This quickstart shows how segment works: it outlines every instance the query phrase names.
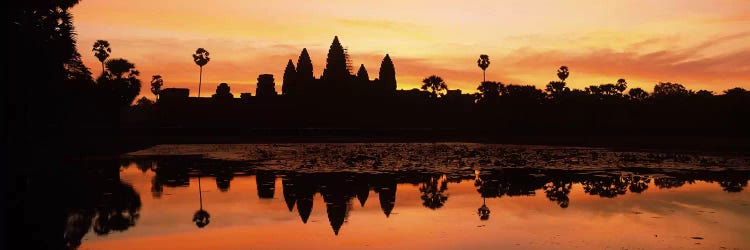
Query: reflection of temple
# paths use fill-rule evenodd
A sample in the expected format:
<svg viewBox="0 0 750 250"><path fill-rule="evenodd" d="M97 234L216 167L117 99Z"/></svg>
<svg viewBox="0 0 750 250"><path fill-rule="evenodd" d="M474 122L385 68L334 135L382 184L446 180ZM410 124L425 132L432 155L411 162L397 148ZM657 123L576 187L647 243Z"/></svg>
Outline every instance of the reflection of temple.
<svg viewBox="0 0 750 250"><path fill-rule="evenodd" d="M356 198L361 206L364 206L369 195L370 185L379 194L381 207L384 213L389 216L395 205L396 181L395 176L377 176L362 174L340 173L320 173L308 174L290 173L282 177L284 199L290 212L296 206L300 217L303 223L307 223L313 207L313 199L316 192L320 192L326 204L326 211L334 234L338 235L341 227L345 222L351 208L352 201ZM370 180L377 180L373 183L369 183Z"/></svg>
<svg viewBox="0 0 750 250"><path fill-rule="evenodd" d="M276 176L273 172L265 171L259 171L256 175L256 181L258 197L262 199L271 199L274 197Z"/></svg>
<svg viewBox="0 0 750 250"><path fill-rule="evenodd" d="M325 203L327 216L333 232L337 235L346 222L354 202L364 207L371 191L377 194L380 207L386 218L391 215L395 207L397 187L400 182L418 185L423 207L439 210L448 200L448 183L454 181L471 180L466 174L448 175L428 172L366 173L333 172L315 173L257 170L245 168L229 162L183 157L172 159L161 159L158 163L149 161L137 162L138 167L145 171L149 169L156 173L152 181L152 195L158 199L164 187L184 187L190 184L189 179L198 176L215 176L217 188L224 192L229 191L235 175L255 175L257 194L260 199L274 198L276 177L281 178L282 193L286 206L291 213L296 206L301 222L307 223L311 215L316 193L320 193ZM489 199L505 197L535 195L539 189L544 192L546 198L561 208L570 206L570 195L573 184L579 183L586 194L609 198L613 198L630 193L646 192L652 183L659 188L674 188L698 180L717 183L725 192L740 192L746 187L750 175L746 172L734 171L717 172L705 171L676 171L665 173L652 169L641 169L623 172L552 170L525 168L498 168L478 171L473 180L480 198ZM124 230L123 225L132 225L133 219L121 220L123 216L127 219L130 213L127 208L116 217L101 217L103 227L94 231ZM80 228L91 222L95 215L89 213L71 214L69 221L69 235L85 234ZM477 212L481 220L489 219L489 206L483 202Z"/></svg>

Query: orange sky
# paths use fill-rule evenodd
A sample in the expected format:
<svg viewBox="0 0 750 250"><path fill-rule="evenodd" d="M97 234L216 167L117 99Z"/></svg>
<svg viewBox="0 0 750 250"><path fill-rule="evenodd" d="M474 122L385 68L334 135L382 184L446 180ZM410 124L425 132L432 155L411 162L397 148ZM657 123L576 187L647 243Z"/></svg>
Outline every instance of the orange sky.
<svg viewBox="0 0 750 250"><path fill-rule="evenodd" d="M295 62L303 46L308 49L313 60L315 76L319 76L325 66L325 56L334 35L338 35L343 45L348 48L354 65L365 64L372 79L376 77L382 57L388 52L395 63L399 90L418 87L422 78L434 74L442 76L450 88L474 92L483 75L475 63L480 53L489 54L491 62L486 79L510 83L533 84L542 88L548 81L556 79L555 70L562 64L570 67L569 85L580 88L593 84L614 82L619 78L626 78L632 87L643 87L650 91L655 83L662 81L680 82L691 89L707 89L717 92L735 86L750 88L750 15L750 0L590 0L568 1L478 0L469 2L401 1L256 1L234 0L198 1L189 0L129 1L84 0L73 9L80 50L86 63L96 75L102 68L90 49L96 39L110 40L113 50L111 58L126 58L137 65L144 85L141 93L151 97L148 84L152 75L159 74L165 78L165 87L190 87L192 96L197 94L198 68L192 61L191 54L200 46L210 51L212 60L204 68L202 93L212 94L220 81L229 83L235 96L243 92L254 92L257 75L264 73L273 73L280 93L284 66L289 58Z"/></svg>

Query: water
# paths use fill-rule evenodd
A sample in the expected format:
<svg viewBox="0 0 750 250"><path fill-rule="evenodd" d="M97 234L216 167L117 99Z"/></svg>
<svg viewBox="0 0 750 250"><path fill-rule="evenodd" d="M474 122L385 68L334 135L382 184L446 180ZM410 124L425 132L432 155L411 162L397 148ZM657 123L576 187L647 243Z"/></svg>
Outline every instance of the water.
<svg viewBox="0 0 750 250"><path fill-rule="evenodd" d="M744 157L648 152L617 152L600 149L469 144L300 144L278 145L164 145L126 155L119 163L120 169L110 181L99 185L89 204L93 209L71 209L67 219L66 240L74 247L80 239L79 249L402 249L691 249L746 249L750 246L750 196L746 190L750 172L750 161Z"/></svg>

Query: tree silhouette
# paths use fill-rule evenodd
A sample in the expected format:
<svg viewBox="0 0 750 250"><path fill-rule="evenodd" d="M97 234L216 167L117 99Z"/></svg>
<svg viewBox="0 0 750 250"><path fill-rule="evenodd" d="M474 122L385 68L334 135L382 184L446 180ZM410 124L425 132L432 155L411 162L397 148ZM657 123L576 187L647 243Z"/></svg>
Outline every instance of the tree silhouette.
<svg viewBox="0 0 750 250"><path fill-rule="evenodd" d="M555 98L559 98L564 94L569 92L571 90L567 87L566 86L566 82L562 81L550 81L546 86L545 90L549 93L551 97Z"/></svg>
<svg viewBox="0 0 750 250"><path fill-rule="evenodd" d="M483 82L486 82L486 70L489 66L490 65L490 61L488 55L482 53L477 61L478 68L479 67L482 69L483 73Z"/></svg>
<svg viewBox="0 0 750 250"><path fill-rule="evenodd" d="M572 188L572 181L566 180L555 180L551 182L544 185L544 190L547 198L551 201L555 202L562 208L568 208L570 200L568 196Z"/></svg>
<svg viewBox="0 0 750 250"><path fill-rule="evenodd" d="M198 48L194 54L192 56L194 61L200 68L199 78L199 82L198 97L200 97L201 86L202 80L202 67L206 65L210 60L209 56L209 52L203 48Z"/></svg>
<svg viewBox="0 0 750 250"><path fill-rule="evenodd" d="M94 43L92 51L94 51L97 58L101 63L102 67L102 74L103 74L105 70L105 66L104 62L109 56L111 52L111 50L109 42L105 40L98 40Z"/></svg>
<svg viewBox="0 0 750 250"><path fill-rule="evenodd" d="M496 101L500 95L501 87L504 87L502 83L490 81L486 81L481 83L477 89L480 93L480 98L479 102L484 103L491 103Z"/></svg>
<svg viewBox="0 0 750 250"><path fill-rule="evenodd" d="M439 96L443 96L445 91L447 90L447 85L441 77L434 75L432 75L422 80L423 84L421 87L422 90L426 90L430 91L431 95L432 98L436 98Z"/></svg>
<svg viewBox="0 0 750 250"><path fill-rule="evenodd" d="M159 96L161 91L161 87L163 86L163 79L161 75L154 75L152 76L151 85L151 92L157 97L157 101L159 100Z"/></svg>
<svg viewBox="0 0 750 250"><path fill-rule="evenodd" d="M654 86L654 90L652 95L656 98L671 97L685 97L689 95L689 91L682 85L678 83L665 82L661 82Z"/></svg>
<svg viewBox="0 0 750 250"><path fill-rule="evenodd" d="M724 95L728 96L729 97L750 97L750 91L745 90L744 88L736 87L734 88L723 91Z"/></svg>
<svg viewBox="0 0 750 250"><path fill-rule="evenodd" d="M140 93L141 83L137 78L140 72L136 70L134 65L127 60L118 58L109 60L106 63L106 71L101 75L97 81L100 88L104 89L105 93L112 96L117 99L120 105L125 106L130 105L135 98Z"/></svg>
<svg viewBox="0 0 750 250"><path fill-rule="evenodd" d="M558 78L563 82L568 78L569 74L569 68L566 66L562 66L558 69L557 74Z"/></svg>
<svg viewBox="0 0 750 250"><path fill-rule="evenodd" d="M633 88L631 89L630 89L627 95L627 98L634 101L642 101L648 98L649 96L649 94L644 90L640 88Z"/></svg>
<svg viewBox="0 0 750 250"><path fill-rule="evenodd" d="M444 193L447 189L447 179L444 177L434 177L434 176L424 183L422 183L419 189L421 193L421 198L423 202L423 206L434 210L440 208L444 205L448 198L448 196Z"/></svg>
<svg viewBox="0 0 750 250"><path fill-rule="evenodd" d="M627 87L627 83L625 79L621 78L619 79L618 79L616 84L615 85L615 90L619 92L620 94L624 92Z"/></svg>

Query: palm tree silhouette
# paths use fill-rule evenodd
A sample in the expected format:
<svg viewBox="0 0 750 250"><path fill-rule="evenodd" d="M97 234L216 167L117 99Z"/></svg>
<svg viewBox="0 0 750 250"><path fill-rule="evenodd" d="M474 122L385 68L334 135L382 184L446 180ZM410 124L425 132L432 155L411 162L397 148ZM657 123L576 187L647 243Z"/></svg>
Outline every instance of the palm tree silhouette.
<svg viewBox="0 0 750 250"><path fill-rule="evenodd" d="M423 90L428 90L432 93L432 97L435 98L440 94L442 96L442 92L446 90L447 90L447 85L441 77L434 75L432 75L422 80L423 84L421 88Z"/></svg>
<svg viewBox="0 0 750 250"><path fill-rule="evenodd" d="M199 210L195 212L192 220L199 228L203 228L204 227L210 223L210 214L206 211L202 209L202 194L201 187L200 176L198 176L198 185L200 201L200 206Z"/></svg>
<svg viewBox="0 0 750 250"><path fill-rule="evenodd" d="M562 82L563 82L568 78L569 74L569 70L567 66L562 66L558 69L557 74L557 75Z"/></svg>
<svg viewBox="0 0 750 250"><path fill-rule="evenodd" d="M486 80L486 69L490 64L489 58L488 55L482 53L477 61L478 68L479 66L483 71L483 82L487 81Z"/></svg>
<svg viewBox="0 0 750 250"><path fill-rule="evenodd" d="M482 220L488 220L490 215L490 210L486 205L486 199L485 197L481 197L483 198L483 205L479 208L478 209L477 213L479 216L481 221Z"/></svg>
<svg viewBox="0 0 750 250"><path fill-rule="evenodd" d="M479 216L480 220L489 220L490 210L486 205L486 199L485 195L481 192L479 193L483 195L481 195L483 200L483 204L479 209L478 207L477 213ZM484 181L481 179L480 174L481 173L479 169L475 169L474 171L475 179L475 186L479 186L480 188L484 185Z"/></svg>
<svg viewBox="0 0 750 250"><path fill-rule="evenodd" d="M159 96L160 94L161 88L163 85L163 80L162 76L158 75L154 75L152 76L151 85L151 92L157 97L157 101L159 100Z"/></svg>
<svg viewBox="0 0 750 250"><path fill-rule="evenodd" d="M97 58L101 63L102 67L102 71L104 74L105 68L104 63L107 58L109 57L111 50L109 42L105 40L97 40L94 44L92 50Z"/></svg>
<svg viewBox="0 0 750 250"><path fill-rule="evenodd" d="M203 48L198 48L194 54L192 56L195 63L200 67L199 86L198 93L198 97L200 97L201 86L202 80L202 67L207 64L210 60L209 56L209 52Z"/></svg>

